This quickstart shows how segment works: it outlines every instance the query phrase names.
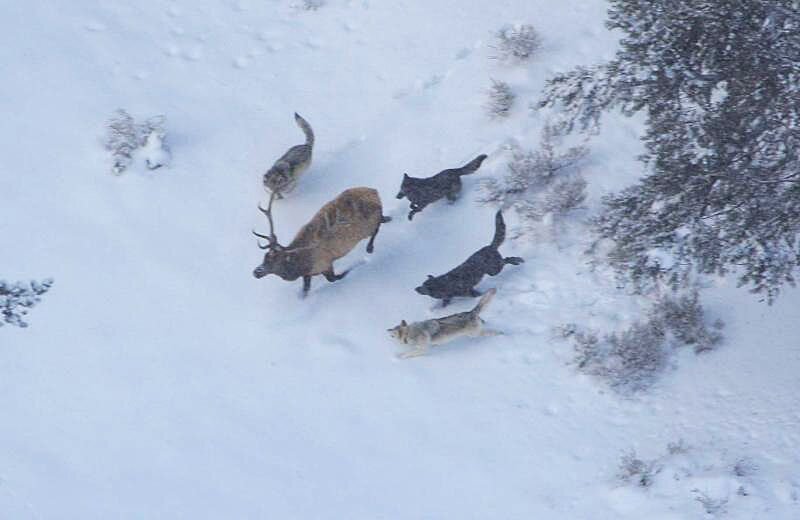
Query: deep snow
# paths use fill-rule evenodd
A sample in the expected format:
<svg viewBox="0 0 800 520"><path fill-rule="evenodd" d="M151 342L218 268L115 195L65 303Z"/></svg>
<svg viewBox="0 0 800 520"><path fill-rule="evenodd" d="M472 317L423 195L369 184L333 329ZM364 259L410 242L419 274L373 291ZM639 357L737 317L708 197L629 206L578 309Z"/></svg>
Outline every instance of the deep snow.
<svg viewBox="0 0 800 520"><path fill-rule="evenodd" d="M573 321L612 331L637 318L642 302L623 293L605 271L591 272L582 253L590 239L577 221L555 241L506 243L500 250L527 260L480 284L500 291L484 318L508 335L441 346L425 357L401 362L385 330L401 320L440 316L441 310L412 290L428 273L442 274L492 239L494 210L474 203L479 179L502 174L511 142L534 147L547 114L527 109L549 74L612 56L616 37L602 27L605 5L600 0L552 2L542 0L393 2L331 0L314 12L285 1L6 2L0 9L1 131L0 277L11 280L52 277L56 283L31 314L29 329L0 328L0 518L675 518L706 518L697 493L728 499L727 518L800 518L800 350L793 320L800 294L790 289L770 308L724 279L704 294L709 313L726 321L725 343L702 357L685 352L649 393L625 399L569 367L571 347L551 334L554 326ZM377 187L394 222L384 226L368 259L362 244L336 266L361 265L335 285L315 277L308 299L299 299L300 284L250 275L262 256L249 229L263 228L261 174L289 146L303 141L291 117L298 110L317 133L314 163L292 196L275 204L277 236L284 242L324 203L349 186ZM102 141L104 121L120 106L139 120L164 113L172 157L170 166L149 172L142 163L114 177ZM640 121L610 116L589 143L589 211L602 195L638 177ZM462 199L452 207L439 202L407 222L407 202L394 199L403 172L422 177L462 164L479 153L490 154L478 174L466 178ZM654 459L680 438L693 447L686 465L670 459L669 468L698 465L689 486L666 477L650 490L622 484L615 476L621 455L631 450ZM533 23L545 42L537 57L525 66L508 66L491 59L492 32L511 22ZM508 120L488 121L482 106L492 78L508 81L519 96ZM728 467L746 456L759 467L752 476L734 480ZM743 479L752 493L745 498L734 493ZM464 310L475 302L459 300L451 309Z"/></svg>

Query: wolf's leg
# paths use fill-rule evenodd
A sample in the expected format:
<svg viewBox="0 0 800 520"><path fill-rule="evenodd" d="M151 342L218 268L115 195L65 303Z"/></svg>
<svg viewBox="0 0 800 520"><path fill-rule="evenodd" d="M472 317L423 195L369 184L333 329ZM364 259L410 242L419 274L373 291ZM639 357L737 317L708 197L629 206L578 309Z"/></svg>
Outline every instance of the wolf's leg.
<svg viewBox="0 0 800 520"><path fill-rule="evenodd" d="M520 265L520 264L524 263L524 259L520 257L504 257L503 260L504 264Z"/></svg>
<svg viewBox="0 0 800 520"><path fill-rule="evenodd" d="M482 295L483 293L480 292L473 288L473 289L470 290L469 296L472 297L478 297Z"/></svg>
<svg viewBox="0 0 800 520"><path fill-rule="evenodd" d="M490 329L481 329L479 335L483 337L487 337L494 336L503 335L505 334L501 331L494 330Z"/></svg>
<svg viewBox="0 0 800 520"><path fill-rule="evenodd" d="M413 218L414 214L421 212L426 206L427 204L412 203L410 206L411 210L408 215L408 219L410 222Z"/></svg>
<svg viewBox="0 0 800 520"><path fill-rule="evenodd" d="M452 204L458 200L462 187L461 182L458 177L449 187L446 196L447 200Z"/></svg>
<svg viewBox="0 0 800 520"><path fill-rule="evenodd" d="M426 355L428 349L424 346L418 346L416 349L399 354L398 357L401 359L407 359L421 356Z"/></svg>

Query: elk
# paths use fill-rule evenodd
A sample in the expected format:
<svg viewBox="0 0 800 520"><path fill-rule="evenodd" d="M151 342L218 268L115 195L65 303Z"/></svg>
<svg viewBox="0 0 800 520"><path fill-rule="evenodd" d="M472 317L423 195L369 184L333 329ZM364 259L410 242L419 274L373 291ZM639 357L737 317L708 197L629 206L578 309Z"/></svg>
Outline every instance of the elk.
<svg viewBox="0 0 800 520"><path fill-rule="evenodd" d="M382 205L378 192L370 188L360 187L346 190L322 207L307 224L302 227L288 246L280 245L274 231L272 207L276 194L272 193L266 210L259 204L258 209L266 216L270 231L268 236L252 230L255 236L268 242L264 245L258 239L258 247L266 251L263 261L252 273L258 279L273 273L288 282L303 277L303 297L309 292L312 276L321 274L330 282L340 280L348 274L349 270L335 275L333 262L349 253L363 239L370 238L366 248L367 253L373 252L375 238L382 224L392 220L382 214Z"/></svg>

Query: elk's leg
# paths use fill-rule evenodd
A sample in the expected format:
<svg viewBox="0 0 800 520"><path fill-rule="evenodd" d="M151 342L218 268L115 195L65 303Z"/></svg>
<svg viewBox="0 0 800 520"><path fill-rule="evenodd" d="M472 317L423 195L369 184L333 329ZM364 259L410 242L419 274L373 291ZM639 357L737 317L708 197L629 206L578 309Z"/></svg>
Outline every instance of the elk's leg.
<svg viewBox="0 0 800 520"><path fill-rule="evenodd" d="M303 288L302 297L305 297L310 289L311 285L311 276L303 276Z"/></svg>
<svg viewBox="0 0 800 520"><path fill-rule="evenodd" d="M375 238L379 231L382 224L391 221L391 217L382 216L374 232L371 236L366 249L367 253L371 254L374 249L374 242Z"/></svg>
<svg viewBox="0 0 800 520"><path fill-rule="evenodd" d="M326 280L330 282L334 282L342 279L349 273L349 269L339 274L338 275L334 273L332 267L330 270L322 273Z"/></svg>

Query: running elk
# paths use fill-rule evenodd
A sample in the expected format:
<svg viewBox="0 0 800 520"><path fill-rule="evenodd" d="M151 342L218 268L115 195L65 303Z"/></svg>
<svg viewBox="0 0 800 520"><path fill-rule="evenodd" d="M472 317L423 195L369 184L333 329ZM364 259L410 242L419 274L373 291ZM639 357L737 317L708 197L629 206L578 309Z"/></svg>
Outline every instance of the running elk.
<svg viewBox="0 0 800 520"><path fill-rule="evenodd" d="M267 240L267 244L258 243L258 247L266 251L263 262L253 272L254 278L261 278L272 273L289 282L303 277L303 297L309 292L312 276L322 274L330 282L340 280L348 274L349 270L338 274L334 273L333 262L349 253L362 239L369 238L366 251L372 253L375 238L382 224L392 219L383 215L381 201L377 190L360 187L346 190L322 207L310 221L299 230L294 239L288 246L280 245L275 234L271 210L276 194L272 193L266 210L259 203L259 209L267 218L270 230L269 236L252 231L258 238Z"/></svg>

